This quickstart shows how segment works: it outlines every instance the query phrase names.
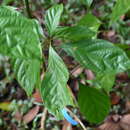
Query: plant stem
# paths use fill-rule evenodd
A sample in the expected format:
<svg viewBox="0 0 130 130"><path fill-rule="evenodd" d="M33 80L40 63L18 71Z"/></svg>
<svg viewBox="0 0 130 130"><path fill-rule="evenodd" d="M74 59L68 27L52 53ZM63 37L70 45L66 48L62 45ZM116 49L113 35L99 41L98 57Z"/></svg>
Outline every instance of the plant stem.
<svg viewBox="0 0 130 130"><path fill-rule="evenodd" d="M45 130L45 122L47 114L47 110L48 109L44 108L41 120L41 126L40 130Z"/></svg>
<svg viewBox="0 0 130 130"><path fill-rule="evenodd" d="M29 5L29 0L25 0L26 11L29 18L32 18L31 11Z"/></svg>
<svg viewBox="0 0 130 130"><path fill-rule="evenodd" d="M88 130L86 128L79 118L71 111L67 108L66 108L69 113L72 114L72 115L75 119L78 123L79 121L79 123L81 126L83 130Z"/></svg>

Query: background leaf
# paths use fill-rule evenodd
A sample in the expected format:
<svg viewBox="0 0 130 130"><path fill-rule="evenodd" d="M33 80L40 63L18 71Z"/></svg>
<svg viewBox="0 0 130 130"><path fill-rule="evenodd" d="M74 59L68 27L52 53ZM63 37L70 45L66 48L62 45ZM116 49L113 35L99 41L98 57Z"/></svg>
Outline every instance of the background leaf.
<svg viewBox="0 0 130 130"><path fill-rule="evenodd" d="M93 1L94 0L79 0L84 4L88 6L88 7L91 6L91 5Z"/></svg>
<svg viewBox="0 0 130 130"><path fill-rule="evenodd" d="M96 35L95 34L95 33L88 28L89 27L83 26L81 26L77 25L79 26L67 27L59 27L57 30L55 36L56 34L56 37L65 39L66 40L76 41L86 39L91 38Z"/></svg>
<svg viewBox="0 0 130 130"><path fill-rule="evenodd" d="M16 1L14 0L4 0L2 3L2 5L6 5L10 3Z"/></svg>
<svg viewBox="0 0 130 130"><path fill-rule="evenodd" d="M95 86L96 87L104 90L108 93L111 91L114 84L115 79L115 75L111 73L112 74L104 74L106 75L102 74L96 76L96 78L91 82L93 82L93 86Z"/></svg>
<svg viewBox="0 0 130 130"><path fill-rule="evenodd" d="M75 58L80 64L86 68L91 70L96 73L117 73L122 72L130 68L130 61L124 51L119 48L115 46L111 43L104 40L97 40L93 39L95 40L85 40L72 43L63 44L62 47L67 53Z"/></svg>
<svg viewBox="0 0 130 130"><path fill-rule="evenodd" d="M119 19L119 17L126 13L130 8L130 0L122 0L124 1L120 0L117 0L117 2L114 8L113 9L111 17L111 22L110 23L111 25L113 21L114 22Z"/></svg>
<svg viewBox="0 0 130 130"><path fill-rule="evenodd" d="M95 32L97 32L99 28L99 27L101 24L100 20L90 12L88 13L82 17L78 23L78 25L86 26L87 27L91 30Z"/></svg>
<svg viewBox="0 0 130 130"><path fill-rule="evenodd" d="M16 76L16 77L20 84L24 89L27 93L30 96L33 91L33 89L36 84L37 80L39 76L40 68L41 53L40 36L41 32L40 31L40 27L36 21L37 20L30 20L23 16L13 8L8 6L1 6L0 9L0 53L3 55L9 56L11 58L13 65L14 72Z"/></svg>
<svg viewBox="0 0 130 130"><path fill-rule="evenodd" d="M130 58L130 45L128 44L115 44L115 45L124 50L128 57Z"/></svg>
<svg viewBox="0 0 130 130"><path fill-rule="evenodd" d="M78 97L78 101L81 113L85 116L88 121L92 123L99 123L103 121L109 112L110 108L110 101L108 96L95 88L90 87L82 85L80 85L80 88Z"/></svg>
<svg viewBox="0 0 130 130"><path fill-rule="evenodd" d="M68 70L67 69L63 61L62 60L51 46L50 45L49 54L49 59L48 68L42 83L41 91L42 97L45 103L45 105L51 113L57 117L57 119L61 119L63 118L61 112L62 109L68 105L73 105L73 103L70 91L67 87L67 83L69 76Z"/></svg>
<svg viewBox="0 0 130 130"><path fill-rule="evenodd" d="M45 21L46 27L50 36L54 35L56 29L59 23L61 15L63 11L63 5L62 4L60 5L55 5L48 10L45 17Z"/></svg>

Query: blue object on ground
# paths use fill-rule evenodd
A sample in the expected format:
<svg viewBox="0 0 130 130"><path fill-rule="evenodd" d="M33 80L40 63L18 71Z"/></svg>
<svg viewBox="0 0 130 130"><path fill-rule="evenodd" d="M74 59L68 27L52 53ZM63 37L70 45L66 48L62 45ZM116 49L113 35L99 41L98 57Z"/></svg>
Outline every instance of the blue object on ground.
<svg viewBox="0 0 130 130"><path fill-rule="evenodd" d="M78 122L73 119L72 118L67 112L67 110L65 108L61 111L65 119L70 123L75 126L76 125L78 125Z"/></svg>

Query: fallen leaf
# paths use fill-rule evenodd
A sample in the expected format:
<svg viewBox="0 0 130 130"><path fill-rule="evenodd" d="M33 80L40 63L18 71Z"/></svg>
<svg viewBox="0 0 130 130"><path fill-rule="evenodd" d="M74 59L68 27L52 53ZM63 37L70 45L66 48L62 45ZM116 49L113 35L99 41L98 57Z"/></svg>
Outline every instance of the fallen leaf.
<svg viewBox="0 0 130 130"><path fill-rule="evenodd" d="M37 91L33 94L33 97L35 102L39 102L39 103L43 102L40 94L39 90L35 90Z"/></svg>
<svg viewBox="0 0 130 130"><path fill-rule="evenodd" d="M111 104L114 105L118 104L120 100L120 96L119 96L115 93L111 93Z"/></svg>
<svg viewBox="0 0 130 130"><path fill-rule="evenodd" d="M97 128L95 129L98 130L122 130L120 126L120 122L121 116L116 114L114 115L112 115L107 118L106 121Z"/></svg>
<svg viewBox="0 0 130 130"><path fill-rule="evenodd" d="M125 107L126 111L129 112L130 112L130 101L127 101Z"/></svg>
<svg viewBox="0 0 130 130"><path fill-rule="evenodd" d="M107 122L105 123L96 129L97 130L122 130L120 127L119 123Z"/></svg>
<svg viewBox="0 0 130 130"><path fill-rule="evenodd" d="M119 74L118 73L117 78L120 80L128 80L129 79L128 75L124 72L123 72Z"/></svg>
<svg viewBox="0 0 130 130"><path fill-rule="evenodd" d="M111 121L113 121L115 123L117 123L121 121L119 120L123 117L117 114L114 115L111 116Z"/></svg>
<svg viewBox="0 0 130 130"><path fill-rule="evenodd" d="M41 107L37 106L33 108L25 115L24 114L23 121L27 124L33 120L38 113L40 108Z"/></svg>
<svg viewBox="0 0 130 130"><path fill-rule="evenodd" d="M21 121L23 116L21 114L19 111L17 111L14 116L16 120Z"/></svg>
<svg viewBox="0 0 130 130"><path fill-rule="evenodd" d="M103 34L105 37L109 38L115 35L115 31L111 30L109 31L103 32Z"/></svg>
<svg viewBox="0 0 130 130"><path fill-rule="evenodd" d="M78 77L83 71L83 68L79 67L81 68L78 68L72 72L72 74L74 77Z"/></svg>
<svg viewBox="0 0 130 130"><path fill-rule="evenodd" d="M63 123L63 125L62 130L72 130L72 126L68 121L64 120Z"/></svg>
<svg viewBox="0 0 130 130"><path fill-rule="evenodd" d="M123 130L130 130L130 114L128 114L124 116L123 117L120 122L120 125Z"/></svg>
<svg viewBox="0 0 130 130"><path fill-rule="evenodd" d="M94 73L90 70L86 69L85 71L86 77L87 75L87 80L93 80L95 78Z"/></svg>

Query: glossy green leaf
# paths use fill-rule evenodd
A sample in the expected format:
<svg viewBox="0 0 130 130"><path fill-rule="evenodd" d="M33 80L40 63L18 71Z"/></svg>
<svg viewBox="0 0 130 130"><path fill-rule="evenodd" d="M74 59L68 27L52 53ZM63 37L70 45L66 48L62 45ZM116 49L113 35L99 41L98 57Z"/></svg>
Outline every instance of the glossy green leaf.
<svg viewBox="0 0 130 130"><path fill-rule="evenodd" d="M115 44L115 45L124 50L128 57L130 58L130 45L128 44Z"/></svg>
<svg viewBox="0 0 130 130"><path fill-rule="evenodd" d="M63 44L61 47L70 55L72 56L84 67L91 70L97 74L98 73L117 73L122 72L130 68L130 61L127 56L123 50L115 46L111 43L107 41L103 40L94 39L92 40L85 40L72 43Z"/></svg>
<svg viewBox="0 0 130 130"><path fill-rule="evenodd" d="M40 43L41 29L36 20L30 20L25 17L15 10L15 8L7 6L1 6L0 9L0 53L3 55L9 56L11 59L13 65L13 69L17 79L20 84L24 89L29 96L32 94L30 93L32 93L37 81L38 76L39 77L41 54L41 47Z"/></svg>
<svg viewBox="0 0 130 130"><path fill-rule="evenodd" d="M127 12L130 8L130 0L117 0L117 2L114 8L113 9L111 17L111 22L109 23L113 24L111 23L117 21L120 17L121 16Z"/></svg>
<svg viewBox="0 0 130 130"><path fill-rule="evenodd" d="M67 82L69 78L69 74L67 69L63 61L62 60L51 46L50 45L49 54L49 58L47 71L43 80L41 90L42 97L44 101L45 105L51 113L57 117L57 119L61 119L63 118L61 112L62 109L68 105L73 105L73 103L70 91L69 90L67 87Z"/></svg>
<svg viewBox="0 0 130 130"><path fill-rule="evenodd" d="M82 3L89 7L90 5L91 7L91 5L93 1L94 0L80 0Z"/></svg>
<svg viewBox="0 0 130 130"><path fill-rule="evenodd" d="M82 17L78 23L78 25L86 26L87 27L93 31L96 32L98 31L99 27L101 24L100 20L90 12L88 13L84 16L83 15L83 19Z"/></svg>
<svg viewBox="0 0 130 130"><path fill-rule="evenodd" d="M76 41L85 39L89 39L93 37L93 35L94 37L96 33L90 30L88 27L84 26L81 26L77 25L79 26L67 27L59 27L56 32L56 37L65 39L66 40Z"/></svg>
<svg viewBox="0 0 130 130"><path fill-rule="evenodd" d="M96 87L104 90L108 93L111 91L114 84L115 79L115 75L111 73L107 73L109 74L101 74L96 76L96 78L91 82L93 82L93 86L95 86Z"/></svg>
<svg viewBox="0 0 130 130"><path fill-rule="evenodd" d="M58 25L59 24L61 15L63 11L63 5L62 4L60 5L55 5L48 10L45 17L45 24L47 29L50 36L54 35L55 32Z"/></svg>
<svg viewBox="0 0 130 130"><path fill-rule="evenodd" d="M81 113L85 116L88 121L92 123L99 123L103 121L108 114L110 109L110 101L108 96L99 90L98 90L95 88L90 87L82 85L80 85L80 88L78 96L78 102L80 109Z"/></svg>
<svg viewBox="0 0 130 130"><path fill-rule="evenodd" d="M0 9L0 53L4 55L9 56L14 58L27 59L39 58L40 60L41 54L41 50L40 45L38 25L35 20L30 20L23 16L13 8L8 6L1 6Z"/></svg>
<svg viewBox="0 0 130 130"><path fill-rule="evenodd" d="M13 59L12 62L14 73L16 76L18 81L22 87L26 92L28 96L31 96L32 93L34 88L35 87L40 75L40 64L39 60L27 60Z"/></svg>

